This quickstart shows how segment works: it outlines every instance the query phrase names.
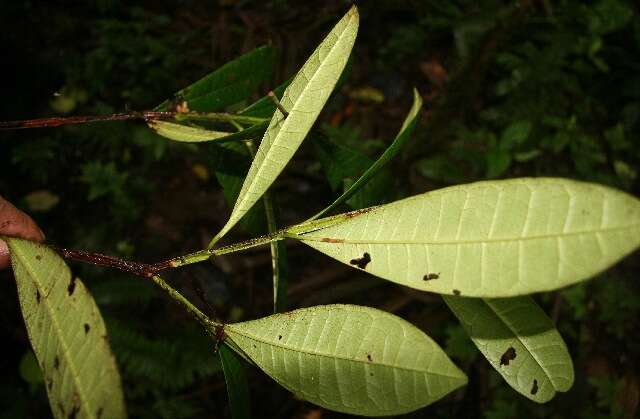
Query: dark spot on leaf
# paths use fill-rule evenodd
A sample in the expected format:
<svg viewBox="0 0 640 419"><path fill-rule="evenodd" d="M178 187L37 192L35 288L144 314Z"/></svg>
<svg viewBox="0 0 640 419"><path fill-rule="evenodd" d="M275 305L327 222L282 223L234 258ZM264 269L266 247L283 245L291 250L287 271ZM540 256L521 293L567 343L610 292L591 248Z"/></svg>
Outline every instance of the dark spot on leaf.
<svg viewBox="0 0 640 419"><path fill-rule="evenodd" d="M536 379L533 380L533 385L531 390L531 394L534 395L538 392L538 383Z"/></svg>
<svg viewBox="0 0 640 419"><path fill-rule="evenodd" d="M42 258L42 256L41 255L37 255L35 256L36 260L41 260Z"/></svg>
<svg viewBox="0 0 640 419"><path fill-rule="evenodd" d="M373 372L370 372L370 376L373 376L374 375Z"/></svg>
<svg viewBox="0 0 640 419"><path fill-rule="evenodd" d="M103 412L103 408L101 407L99 408L98 409L96 415L97 418L100 419L102 416Z"/></svg>
<svg viewBox="0 0 640 419"><path fill-rule="evenodd" d="M68 295L70 296L74 293L76 285L76 278L72 276L70 282L68 286Z"/></svg>
<svg viewBox="0 0 640 419"><path fill-rule="evenodd" d="M367 354L367 357L368 361L372 362L370 361L372 361L372 357L371 354Z"/></svg>
<svg viewBox="0 0 640 419"><path fill-rule="evenodd" d="M84 329L86 335L90 330L90 325L87 323L84 324Z"/></svg>
<svg viewBox="0 0 640 419"><path fill-rule="evenodd" d="M282 335L279 335L278 338L278 340L281 340L282 339Z"/></svg>
<svg viewBox="0 0 640 419"><path fill-rule="evenodd" d="M516 357L516 352L515 348L511 347L509 347L501 357L500 360L500 365L503 366L508 366L510 361L515 359Z"/></svg>
<svg viewBox="0 0 640 419"><path fill-rule="evenodd" d="M367 265L371 260L370 254L365 252L362 258L358 258L350 260L350 264L358 266L361 269L365 269Z"/></svg>
<svg viewBox="0 0 640 419"><path fill-rule="evenodd" d="M344 243L344 239L326 238L322 238L321 240L322 242L333 243Z"/></svg>
<svg viewBox="0 0 640 419"><path fill-rule="evenodd" d="M453 290L453 294L457 296L461 295L461 294L460 290L454 289Z"/></svg>
<svg viewBox="0 0 640 419"><path fill-rule="evenodd" d="M39 290L36 290L36 300L39 305L41 297Z"/></svg>
<svg viewBox="0 0 640 419"><path fill-rule="evenodd" d="M58 356L55 356L54 361L54 368L57 370L59 368L59 364L60 364Z"/></svg>
<svg viewBox="0 0 640 419"><path fill-rule="evenodd" d="M425 275L424 274L423 280L425 281L437 279L440 277L440 273L429 273Z"/></svg>

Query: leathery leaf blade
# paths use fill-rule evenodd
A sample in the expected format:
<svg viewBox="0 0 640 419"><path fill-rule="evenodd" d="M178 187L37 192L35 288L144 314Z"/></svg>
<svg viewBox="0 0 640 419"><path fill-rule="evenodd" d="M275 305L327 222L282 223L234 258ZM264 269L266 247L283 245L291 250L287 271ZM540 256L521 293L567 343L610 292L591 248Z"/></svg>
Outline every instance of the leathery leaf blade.
<svg viewBox="0 0 640 419"><path fill-rule="evenodd" d="M104 322L93 299L81 281L73 276L63 260L53 251L42 245L9 237L8 241L20 304L30 341L44 376L48 396L54 417L59 418L125 418L126 414L120 378L116 364L108 343Z"/></svg>
<svg viewBox="0 0 640 419"><path fill-rule="evenodd" d="M257 201L269 187L280 173L298 148L312 126L327 100L346 64L356 37L359 19L357 9L354 5L345 16L341 19L313 53L285 90L280 102L288 113L287 118L277 109L274 114L261 142L255 158L250 168L229 220L219 233L212 239L211 245L227 233Z"/></svg>
<svg viewBox="0 0 640 419"><path fill-rule="evenodd" d="M489 362L511 387L531 400L541 403L551 400L557 392L563 392L571 389L574 379L573 363L565 343L549 318L533 299L527 296L502 299L483 299L447 296L443 296L446 303L460 321L473 342Z"/></svg>
<svg viewBox="0 0 640 419"><path fill-rule="evenodd" d="M445 294L490 298L515 296L556 289L587 279L608 268L640 245L640 200L621 191L599 185L556 178L523 178L500 181L486 181L446 188L375 207L301 224L288 228L288 235L342 262L388 280L417 289Z"/></svg>
<svg viewBox="0 0 640 419"><path fill-rule="evenodd" d="M318 405L336 411L367 416L381 416L410 412L434 402L467 382L465 374L457 368L437 344L419 329L399 317L373 308L349 305L327 305L296 310L246 322L226 325L225 332L228 339L259 367L279 383L300 397Z"/></svg>

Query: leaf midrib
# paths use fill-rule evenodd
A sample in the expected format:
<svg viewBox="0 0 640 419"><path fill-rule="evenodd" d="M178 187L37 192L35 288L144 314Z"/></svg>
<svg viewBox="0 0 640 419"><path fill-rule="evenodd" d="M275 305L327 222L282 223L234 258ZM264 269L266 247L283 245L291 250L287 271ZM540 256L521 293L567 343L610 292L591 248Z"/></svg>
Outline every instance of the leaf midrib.
<svg viewBox="0 0 640 419"><path fill-rule="evenodd" d="M636 229L640 228L640 224L632 224L627 226L597 229L598 230L586 230L575 232L563 232L555 234L539 235L519 237L497 238L493 238L469 240L451 240L443 241L431 240L427 241L413 240L363 240L343 239L337 236L317 237L305 237L305 233L300 234L296 237L303 241L307 241L324 242L337 245L344 244L367 244L400 245L412 244L421 245L443 245L466 244L493 243L510 242L564 238L583 235L591 235L601 233L605 234L623 230ZM326 238L341 240L339 242L328 242ZM317 229L312 232L316 233L324 229ZM325 227L331 228L336 226Z"/></svg>
<svg viewBox="0 0 640 419"><path fill-rule="evenodd" d="M48 295L45 296L43 285L38 280L28 261L27 255L22 254L22 251L14 246L12 246L12 253L22 259L24 268L28 271L30 277L43 297L41 302L46 308L53 324L62 348L63 355L67 362L66 363L71 373L72 378L76 384L76 388L78 391L78 397L80 400L86 413L90 417L92 418L91 411L87 397L83 391L84 387L82 385L75 367L74 363L69 361L72 359L69 353L69 347L58 322L51 306L48 302Z"/></svg>
<svg viewBox="0 0 640 419"><path fill-rule="evenodd" d="M398 369L410 372L415 372L428 374L455 379L462 379L462 377L416 369L379 362L367 361L359 359L350 358L339 355L333 355L321 352L316 352L295 348L288 347L284 345L263 339L257 336L242 332L236 329L231 329L230 332L238 334L256 342L272 346L289 351L303 353L309 355L354 362L369 365L378 365L390 368ZM227 330L229 330L229 325L227 325Z"/></svg>

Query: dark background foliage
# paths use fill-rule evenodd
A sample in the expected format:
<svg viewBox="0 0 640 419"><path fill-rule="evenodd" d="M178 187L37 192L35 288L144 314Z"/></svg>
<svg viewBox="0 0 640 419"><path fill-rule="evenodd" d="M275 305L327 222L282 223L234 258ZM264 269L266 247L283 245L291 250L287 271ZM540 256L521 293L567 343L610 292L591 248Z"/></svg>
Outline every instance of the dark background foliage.
<svg viewBox="0 0 640 419"><path fill-rule="evenodd" d="M366 206L452 184L484 179L523 176L560 176L599 182L640 195L640 14L631 0L435 1L361 1L361 28L347 78L318 120L314 136L304 144L273 188L281 225L302 221L330 202L380 154L393 137L410 105L412 86L416 86L426 102L421 121L401 156L348 204L352 207ZM245 102L229 109L239 109L292 75L351 2L334 0L313 2L230 0L135 1L101 0L2 2L0 49L2 61L0 120L152 109L170 95L244 52L268 43L279 50L274 77ZM230 211L214 173L219 163L211 148L170 142L154 134L141 122L108 123L0 133L0 194L33 215L52 244L101 252L152 262L202 248L225 221ZM348 302L376 306L404 317L432 335L469 374L470 384L443 400L407 417L583 417L588 418L635 417L640 397L638 378L640 297L637 253L589 283L536 297L557 324L574 358L577 379L573 389L545 405L536 405L511 390L477 352L439 298L376 280L294 244L289 244L289 308L334 302ZM114 271L72 264L86 281L104 314L123 376L130 417L200 418L228 417L225 386L213 345L186 314L146 282ZM169 280L200 306L229 321L265 316L271 309L270 256L264 247L171 273ZM0 273L0 331L5 354L0 361L0 417L47 417L50 413L21 318L10 271ZM255 416L308 418L345 417L299 401L255 369L249 371ZM234 231L233 240L264 231L261 220Z"/></svg>

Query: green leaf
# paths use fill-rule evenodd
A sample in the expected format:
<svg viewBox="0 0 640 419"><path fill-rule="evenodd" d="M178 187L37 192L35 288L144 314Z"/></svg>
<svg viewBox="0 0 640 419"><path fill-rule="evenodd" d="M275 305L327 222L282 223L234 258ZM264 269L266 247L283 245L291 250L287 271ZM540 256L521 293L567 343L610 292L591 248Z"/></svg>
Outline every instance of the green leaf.
<svg viewBox="0 0 640 419"><path fill-rule="evenodd" d="M456 367L436 343L419 329L399 317L373 308L348 305L327 305L301 309L252 321L226 325L225 332L228 339L259 367L279 383L299 397L331 410L367 416L393 415L413 411L434 402L467 382L465 374Z"/></svg>
<svg viewBox="0 0 640 419"><path fill-rule="evenodd" d="M152 120L147 123L157 134L175 141L186 142L204 142L216 140L228 137L232 134L228 132L223 132L188 126L170 122L158 120Z"/></svg>
<svg viewBox="0 0 640 419"><path fill-rule="evenodd" d="M480 297L506 297L557 289L589 278L608 268L640 245L640 200L621 191L599 185L556 178L522 178L509 180L480 182L449 187L380 206L305 223L288 228L286 234L350 266L357 266L372 274L409 287L438 293ZM424 279L433 273L432 279Z"/></svg>
<svg viewBox="0 0 640 419"><path fill-rule="evenodd" d="M73 276L64 262L55 252L40 244L14 238L6 238L9 248L18 290L18 295L30 342L43 372L51 408L55 418L81 417L92 418L125 418L126 414L119 373L107 340L106 328L97 306L82 282Z"/></svg>
<svg viewBox="0 0 640 419"><path fill-rule="evenodd" d="M481 299L447 296L443 296L445 302L460 321L473 342L490 363L515 390L532 400L541 403L551 400L557 392L564 392L570 389L574 380L574 371L571 358L563 339L546 314L531 297L520 297L504 299Z"/></svg>
<svg viewBox="0 0 640 419"><path fill-rule="evenodd" d="M396 156L400 149L409 138L417 123L417 119L422 106L422 99L416 88L413 89L413 104L398 134L392 143L371 167L337 199L329 206L311 218L314 219L320 217L329 212L348 199L352 196L385 166L392 158Z"/></svg>
<svg viewBox="0 0 640 419"><path fill-rule="evenodd" d="M344 192L370 167L374 164L374 160L362 152L341 143L337 140L333 140L318 136L313 136L313 142L317 158L321 164L331 188L340 192ZM357 209L382 203L393 199L395 191L391 171L383 169L352 196L346 203L353 209Z"/></svg>
<svg viewBox="0 0 640 419"><path fill-rule="evenodd" d="M251 419L250 405L249 388L245 367L242 362L241 358L230 349L225 344L221 344L218 349L218 352L225 378L229 400L229 405L232 419Z"/></svg>
<svg viewBox="0 0 640 419"><path fill-rule="evenodd" d="M359 18L357 9L354 5L338 23L313 53L284 92L281 103L289 113L286 119L281 112L276 111L263 138L255 158L245 180L239 197L227 223L211 242L209 248L228 232L257 201L273 182L291 158L312 126L332 91L348 59L356 37Z"/></svg>
<svg viewBox="0 0 640 419"><path fill-rule="evenodd" d="M211 112L219 110L245 99L255 91L262 82L268 79L271 75L275 60L275 50L270 46L262 46L228 63L186 88L176 93L173 99L167 100L155 108L156 111L167 111L177 102L186 101L190 111Z"/></svg>

